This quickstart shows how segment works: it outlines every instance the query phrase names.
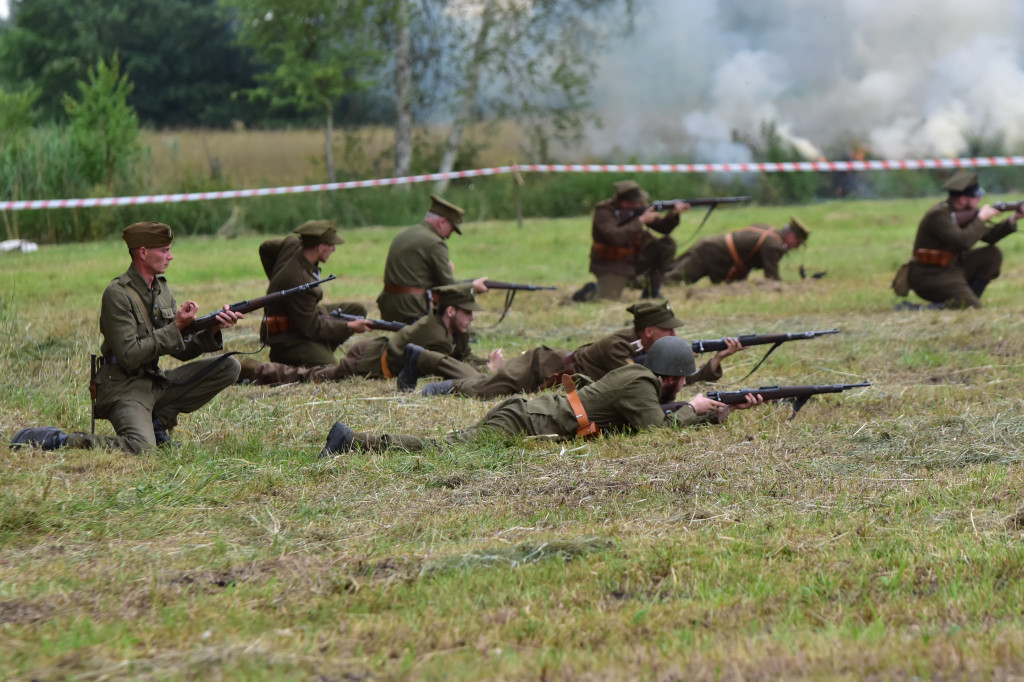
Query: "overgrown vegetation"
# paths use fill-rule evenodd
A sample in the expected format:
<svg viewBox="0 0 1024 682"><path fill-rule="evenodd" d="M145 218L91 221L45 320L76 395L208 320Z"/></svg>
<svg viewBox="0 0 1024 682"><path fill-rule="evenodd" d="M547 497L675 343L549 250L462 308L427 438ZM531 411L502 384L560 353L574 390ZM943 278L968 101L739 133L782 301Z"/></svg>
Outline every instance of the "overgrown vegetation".
<svg viewBox="0 0 1024 682"><path fill-rule="evenodd" d="M1022 675L1023 448L1021 440L1024 247L1015 234L1003 241L1004 274L987 289L983 311L894 313L888 282L910 249L915 223L932 199L719 209L704 231L712 233L758 221L780 224L794 211L813 229L809 244L783 259L784 282L668 288L685 337L840 327L843 333L782 346L746 385L871 381L871 389L813 399L791 423L788 407L770 405L734 415L721 427L558 444L539 440L490 441L427 452L317 459L328 426L340 417L356 428L429 434L474 422L490 405L469 400L396 394L391 383L360 380L319 386L233 387L183 422L174 435L181 445L146 457L73 450L54 453L0 450L0 676L12 678L432 679L1003 679ZM33 423L88 429L88 354L99 344L96 316L101 289L128 264L123 245L113 240L0 255L0 437ZM459 275L559 285L560 291L518 296L510 316L494 329L501 295L487 295L478 322L480 352L499 345L509 354L541 343L571 347L621 327L637 291L618 305L564 305L561 300L587 278L588 219L469 222L450 245ZM227 240L196 236L177 239L168 277L179 299L195 298L204 310L260 294L265 288L254 236ZM339 274L325 297L374 303L385 249L397 228L350 229L324 271ZM728 359L722 387L732 387L761 356L753 349ZM249 318L227 336L231 349L255 350L257 320ZM822 280L798 280L798 265L829 272ZM674 235L683 242L699 217L689 216Z"/></svg>

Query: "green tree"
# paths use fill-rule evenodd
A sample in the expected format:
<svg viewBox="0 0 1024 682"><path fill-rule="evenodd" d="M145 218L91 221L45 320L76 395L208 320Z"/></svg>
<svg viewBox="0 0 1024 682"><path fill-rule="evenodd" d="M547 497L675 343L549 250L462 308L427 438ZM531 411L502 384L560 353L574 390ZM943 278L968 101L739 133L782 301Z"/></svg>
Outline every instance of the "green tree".
<svg viewBox="0 0 1024 682"><path fill-rule="evenodd" d="M81 175L92 185L103 184L109 194L114 192L116 180L129 181L140 152L138 118L133 108L126 103L133 86L127 76L120 73L120 61L116 54L109 65L101 59L94 68L88 69L87 80L77 83L81 98L77 100L67 94L62 101L69 120L69 131L75 144L81 151Z"/></svg>
<svg viewBox="0 0 1024 682"><path fill-rule="evenodd" d="M301 111L316 111L323 117L325 134L324 153L327 181L336 181L333 154L333 133L336 102L345 94L364 89L371 84L362 78L383 58L368 22L375 8L365 0L224 0L225 4L237 11L240 24L238 40L253 51L268 69L255 76L261 85L246 92L251 98L267 100L275 107L293 107Z"/></svg>
<svg viewBox="0 0 1024 682"><path fill-rule="evenodd" d="M464 0L455 3L442 0L420 0L420 11L409 16L443 18L432 25L421 24L418 31L430 36L448 71L441 77L452 79L437 88L446 95L451 125L438 172L449 172L454 168L466 126L485 115L515 120L528 131L532 146L524 151L535 161L544 162L550 140L574 141L581 137L584 123L595 118L588 110L587 96L595 67L594 58L608 39L612 28L629 30L633 0ZM437 191L444 191L447 180L437 184Z"/></svg>
<svg viewBox="0 0 1024 682"><path fill-rule="evenodd" d="M17 89L33 83L40 90L39 108L43 119L63 120L62 99L100 58L109 61L116 52L136 86L129 100L145 124L160 126L195 124L225 126L235 118L252 120L264 113L246 101L231 99L231 92L254 85L249 53L235 44L232 19L221 10L218 0L133 0L129 2L111 2L107 0L12 0L8 25L0 27L0 79Z"/></svg>

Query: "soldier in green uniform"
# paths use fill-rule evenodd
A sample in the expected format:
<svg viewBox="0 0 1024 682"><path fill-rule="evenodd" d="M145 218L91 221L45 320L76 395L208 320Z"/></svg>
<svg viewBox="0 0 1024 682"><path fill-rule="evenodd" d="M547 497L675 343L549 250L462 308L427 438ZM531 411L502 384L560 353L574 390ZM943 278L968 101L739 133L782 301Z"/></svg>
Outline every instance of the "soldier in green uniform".
<svg viewBox="0 0 1024 682"><path fill-rule="evenodd" d="M330 310L339 309L346 313L365 317L367 310L362 304L351 302L322 305L322 288L318 286L268 305L261 332L270 348L271 361L298 366L319 366L335 363L334 350L354 334L368 331L369 323L364 320L346 321L330 316ZM320 278L319 265L326 262L343 241L333 221L312 220L304 223L283 239L269 240L260 245L260 257L269 278L267 294L307 284Z"/></svg>
<svg viewBox="0 0 1024 682"><path fill-rule="evenodd" d="M431 195L432 205L421 222L400 232L391 242L385 264L383 289L377 299L381 319L410 324L428 313L427 291L437 286L456 283L446 241L454 231L461 235L461 224L464 210L435 195ZM486 276L473 281L476 293L486 292Z"/></svg>
<svg viewBox="0 0 1024 682"><path fill-rule="evenodd" d="M692 284L706 276L714 284L744 280L752 269L762 269L767 279L780 280L779 262L787 252L805 243L810 235L806 225L796 217L791 217L789 223L781 229L760 223L723 235L702 238L677 259L668 274L667 279L671 282Z"/></svg>
<svg viewBox="0 0 1024 682"><path fill-rule="evenodd" d="M371 379L396 378L400 390L412 390L420 376L434 375L449 378L477 377L484 368L501 368L503 361L501 349L493 350L486 360L472 354L469 343L469 329L475 311L483 310L475 300L472 283L460 283L432 289L437 298L435 314L425 316L388 337L383 336L364 339L353 345L344 358L336 364L309 368L301 368L273 362L261 363L247 369L245 378L250 384L275 385L288 383L338 381L351 376L361 376Z"/></svg>
<svg viewBox="0 0 1024 682"><path fill-rule="evenodd" d="M555 384L561 374L577 375L577 383L597 381L621 366L638 361L659 338L676 335L676 329L685 323L673 313L668 301L641 301L626 308L633 316L633 325L572 351L547 347L532 349L506 361L500 371L461 379L450 379L425 385L423 392L425 396L451 393L488 399L520 393L532 393ZM738 340L730 338L728 348L716 353L689 382L714 382L722 377L721 361L742 348Z"/></svg>
<svg viewBox="0 0 1024 682"><path fill-rule="evenodd" d="M144 222L128 226L122 233L131 257L131 267L107 286L102 296L100 327L103 338L100 363L96 378L95 416L111 421L117 436L108 437L79 433L66 433L55 427L24 428L12 440L12 445L36 445L48 450L64 447L106 447L136 454L167 442L181 412L188 413L200 408L222 390L236 381L241 368L233 356L223 355L211 360L195 361L165 372L158 365L159 358L165 354L184 361L222 348L221 330L234 325L243 316L226 308L217 315L218 325L185 338L180 331L195 321L199 306L190 299L179 308L163 275L173 258L171 251L172 229L164 223Z"/></svg>
<svg viewBox="0 0 1024 682"><path fill-rule="evenodd" d="M1024 206L1007 219L991 226L986 223L1000 213L991 206L978 207L984 193L976 173L960 170L942 186L948 193L947 199L929 209L920 222L914 242L912 259L905 267L906 285L920 297L931 302L930 308L982 308L980 298L989 282L999 276L1003 255L995 243L1017 229L1017 222L1024 214ZM978 241L984 241L988 246L972 248ZM919 307L912 303L903 307Z"/></svg>
<svg viewBox="0 0 1024 682"><path fill-rule="evenodd" d="M734 409L742 409L762 402L759 396L749 396L745 404L733 407L699 395L669 414L660 405L674 400L677 392L698 371L689 342L670 335L655 342L642 365L629 364L614 370L598 381L570 394L549 393L529 399L519 396L507 398L489 411L481 422L465 430L449 434L443 441L449 443L467 442L489 431L510 435L547 436L563 440L600 433L638 430L651 427L680 427L705 422L720 423ZM438 445L438 441L405 434L381 434L357 433L339 420L331 428L320 456L325 457L352 450L379 451L390 449L416 450Z"/></svg>
<svg viewBox="0 0 1024 682"><path fill-rule="evenodd" d="M661 216L648 203L648 196L634 180L627 180L614 183L615 196L598 203L594 210L592 226L592 246L590 254L590 270L597 278L597 284L590 283L574 294L573 299L579 301L592 299L619 300L624 289L632 279L646 278L643 297L660 298L660 289L675 254L676 243L667 235L679 224L679 215L689 209L689 204L679 202ZM665 236L658 238L652 234L651 229Z"/></svg>

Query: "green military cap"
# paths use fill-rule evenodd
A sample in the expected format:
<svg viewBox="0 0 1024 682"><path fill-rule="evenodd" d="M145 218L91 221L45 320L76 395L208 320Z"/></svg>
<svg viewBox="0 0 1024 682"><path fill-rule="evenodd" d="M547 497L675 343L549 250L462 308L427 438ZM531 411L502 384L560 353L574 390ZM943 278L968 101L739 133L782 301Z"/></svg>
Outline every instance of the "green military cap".
<svg viewBox="0 0 1024 682"><path fill-rule="evenodd" d="M806 225L798 218L792 215L787 226L797 237L801 243L805 242L809 236L810 232Z"/></svg>
<svg viewBox="0 0 1024 682"><path fill-rule="evenodd" d="M681 326L685 323L675 315L667 301L658 302L650 301L641 301L627 308L627 311L634 315L634 327L639 330L648 327L659 327L665 329L673 329Z"/></svg>
<svg viewBox="0 0 1024 682"><path fill-rule="evenodd" d="M614 183L616 200L646 202L648 199L649 195L641 189L640 185L635 180L625 180Z"/></svg>
<svg viewBox="0 0 1024 682"><path fill-rule="evenodd" d="M475 301L475 290L472 282L439 286L432 289L438 309L443 311L445 307L452 306L471 311L480 311L485 309Z"/></svg>
<svg viewBox="0 0 1024 682"><path fill-rule="evenodd" d="M310 220L305 222L294 230L293 233L302 237L306 237L319 239L320 243L337 245L344 243L344 239L337 233L337 227L333 221L325 220Z"/></svg>
<svg viewBox="0 0 1024 682"><path fill-rule="evenodd" d="M429 211L445 218L452 224L454 230L461 235L462 233L460 227L464 213L464 209L455 205L436 195L430 194L431 202L432 202Z"/></svg>
<svg viewBox="0 0 1024 682"><path fill-rule="evenodd" d="M976 173L964 170L959 170L950 177L942 186L950 195L963 195L973 197L979 197L984 196L985 192L980 186L978 176Z"/></svg>
<svg viewBox="0 0 1024 682"><path fill-rule="evenodd" d="M142 247L151 248L158 248L170 245L173 239L173 234L171 229L168 225L157 222L139 222L128 226L123 230L122 237L130 250Z"/></svg>

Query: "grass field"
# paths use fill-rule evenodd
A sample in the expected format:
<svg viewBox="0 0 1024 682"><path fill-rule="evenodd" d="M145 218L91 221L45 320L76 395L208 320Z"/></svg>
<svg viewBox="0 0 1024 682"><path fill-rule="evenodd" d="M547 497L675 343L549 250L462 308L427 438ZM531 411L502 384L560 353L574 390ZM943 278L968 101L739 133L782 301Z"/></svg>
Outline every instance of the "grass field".
<svg viewBox="0 0 1024 682"><path fill-rule="evenodd" d="M489 405L471 400L398 394L391 383L356 380L331 385L230 388L175 431L180 447L141 457L90 451L0 451L0 677L14 679L718 679L1016 679L1024 675L1024 421L1024 302L1024 242L1015 234L1003 241L1004 274L989 287L983 311L894 312L889 280L910 249L915 224L930 201L861 202L717 211L704 232L723 231L756 221L781 223L794 211L813 229L808 246L783 260L785 281L675 287L666 291L690 339L746 333L841 328L842 334L783 345L745 385L871 381L872 388L813 399L792 422L784 404L735 413L723 426L675 432L660 430L583 442L497 441L421 452L317 458L330 423L340 418L356 428L433 434L475 422ZM88 354L98 348L97 312L101 291L128 263L122 242L44 247L35 254L0 254L0 436L41 423L88 430ZM566 305L562 300L586 280L589 218L468 225L450 244L458 275L557 285L559 292L520 293L508 318L494 329L502 295L486 294L478 323L481 351L500 345L509 354L543 343L571 347L622 327L635 290L619 305ZM264 293L256 239L192 239L176 242L168 277L179 301L193 297L204 310ZM325 296L373 304L392 227L353 230L323 271L338 274ZM761 356L752 349L728 359L722 388L733 388ZM230 349L258 349L254 316L227 334ZM821 280L798 280L799 265L829 273ZM674 236L684 243L699 218L687 217Z"/></svg>

